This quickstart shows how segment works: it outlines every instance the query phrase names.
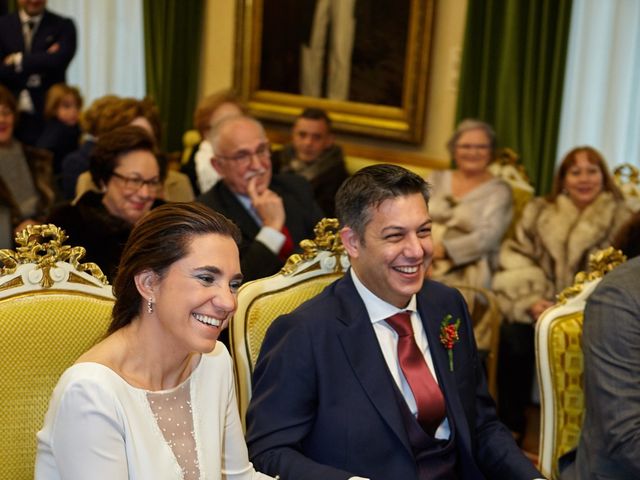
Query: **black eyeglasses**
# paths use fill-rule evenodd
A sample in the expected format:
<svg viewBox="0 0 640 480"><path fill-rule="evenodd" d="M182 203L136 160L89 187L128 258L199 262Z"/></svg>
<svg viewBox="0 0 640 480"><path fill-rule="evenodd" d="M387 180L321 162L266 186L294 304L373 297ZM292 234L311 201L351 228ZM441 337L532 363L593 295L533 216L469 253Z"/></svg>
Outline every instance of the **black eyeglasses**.
<svg viewBox="0 0 640 480"><path fill-rule="evenodd" d="M262 161L268 159L271 155L270 146L269 141L261 144L257 147L255 151L242 150L232 155L226 156L216 154L216 157L220 159L233 161L234 162L241 166L245 166L249 164L254 156L258 157L258 159Z"/></svg>
<svg viewBox="0 0 640 480"><path fill-rule="evenodd" d="M115 177L123 181L126 189L138 191L143 185L147 185L150 189L154 191L158 191L162 186L161 180L157 177L149 180L146 180L139 177L129 177L119 174L115 171L111 174Z"/></svg>

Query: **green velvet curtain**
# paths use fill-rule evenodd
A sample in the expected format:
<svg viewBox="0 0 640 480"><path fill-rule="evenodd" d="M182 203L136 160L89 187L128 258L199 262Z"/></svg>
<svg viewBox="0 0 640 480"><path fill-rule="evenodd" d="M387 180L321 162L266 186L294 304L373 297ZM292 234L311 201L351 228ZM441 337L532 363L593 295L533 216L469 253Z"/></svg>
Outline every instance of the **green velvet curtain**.
<svg viewBox="0 0 640 480"><path fill-rule="evenodd" d="M204 7L203 0L144 0L145 61L147 94L157 102L162 117L163 129L162 148L166 151L176 151L182 148L181 138L184 132L192 127L192 119L195 106L198 86L202 23Z"/></svg>
<svg viewBox="0 0 640 480"><path fill-rule="evenodd" d="M469 117L481 119L493 125L497 134L499 145L511 147L519 153L538 194L547 193L550 189L554 172L568 40L572 0L469 0L460 81L460 88L456 116L458 121Z"/></svg>

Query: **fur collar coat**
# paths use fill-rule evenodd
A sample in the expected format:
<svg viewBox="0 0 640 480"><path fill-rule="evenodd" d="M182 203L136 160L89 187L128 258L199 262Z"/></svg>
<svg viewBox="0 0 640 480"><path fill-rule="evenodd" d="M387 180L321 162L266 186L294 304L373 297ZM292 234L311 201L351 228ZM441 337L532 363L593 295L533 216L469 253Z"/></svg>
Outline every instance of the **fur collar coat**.
<svg viewBox="0 0 640 480"><path fill-rule="evenodd" d="M500 253L500 271L494 275L493 289L497 295L501 309L508 322L532 323L527 311L538 299L544 298L553 301L558 293L574 283L574 274L587 269L589 254L609 246L615 233L632 213L623 200L616 199L610 192L602 192L593 203L583 210L579 210L567 195L561 194L552 203L544 198L536 198L525 207L522 217L516 228L515 236L503 243Z"/></svg>

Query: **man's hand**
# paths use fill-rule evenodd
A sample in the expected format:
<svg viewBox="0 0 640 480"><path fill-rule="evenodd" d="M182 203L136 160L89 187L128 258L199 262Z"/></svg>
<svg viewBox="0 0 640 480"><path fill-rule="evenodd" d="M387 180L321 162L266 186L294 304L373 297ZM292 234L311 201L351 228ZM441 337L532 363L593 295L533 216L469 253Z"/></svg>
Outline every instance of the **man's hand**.
<svg viewBox="0 0 640 480"><path fill-rule="evenodd" d="M258 178L254 177L249 180L247 191L253 207L262 221L264 226L270 227L281 232L285 222L286 216L282 199L279 195L272 191L266 188L262 193L258 193L256 186Z"/></svg>
<svg viewBox="0 0 640 480"><path fill-rule="evenodd" d="M529 306L528 312L531 317L534 321L537 321L540 315L548 308L554 305L554 302L544 299L540 299L534 303L530 308Z"/></svg>
<svg viewBox="0 0 640 480"><path fill-rule="evenodd" d="M6 65L11 65L15 63L16 55L16 53L15 52L8 55L4 58L3 63Z"/></svg>

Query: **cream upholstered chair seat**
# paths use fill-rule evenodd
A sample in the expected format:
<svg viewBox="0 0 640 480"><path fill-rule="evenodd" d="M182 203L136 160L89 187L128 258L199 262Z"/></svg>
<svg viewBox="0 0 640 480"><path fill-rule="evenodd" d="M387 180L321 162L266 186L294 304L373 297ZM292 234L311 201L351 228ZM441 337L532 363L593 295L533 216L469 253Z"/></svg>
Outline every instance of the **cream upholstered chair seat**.
<svg viewBox="0 0 640 480"><path fill-rule="evenodd" d="M558 466L558 458L577 446L584 416L582 329L586 300L601 280L603 275L625 260L622 253L610 247L591 256L589 273L583 272L576 275L576 283L560 294L558 303L543 313L536 324L536 360L541 406L541 420L539 458L539 469L549 479L559 479Z"/></svg>
<svg viewBox="0 0 640 480"><path fill-rule="evenodd" d="M245 414L251 395L251 378L267 329L278 316L291 312L298 306L319 293L328 285L343 275L349 264L338 234L338 221L334 219L322 219L315 228L315 239L301 241L302 254L295 254L290 257L282 270L273 276L248 282L241 287L238 293L238 308L230 323L230 341L234 363L239 409L244 428Z"/></svg>
<svg viewBox="0 0 640 480"><path fill-rule="evenodd" d="M64 246L65 234L53 225L29 226L16 237L17 250L0 250L0 349L3 357L0 364L0 436L2 443L0 450L0 478L15 479L33 478L36 449L36 433L42 426L52 391L60 376L80 355L103 336L110 322L113 299L111 288L97 265L79 263L85 248Z"/></svg>

